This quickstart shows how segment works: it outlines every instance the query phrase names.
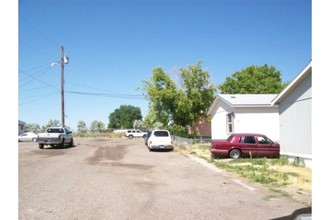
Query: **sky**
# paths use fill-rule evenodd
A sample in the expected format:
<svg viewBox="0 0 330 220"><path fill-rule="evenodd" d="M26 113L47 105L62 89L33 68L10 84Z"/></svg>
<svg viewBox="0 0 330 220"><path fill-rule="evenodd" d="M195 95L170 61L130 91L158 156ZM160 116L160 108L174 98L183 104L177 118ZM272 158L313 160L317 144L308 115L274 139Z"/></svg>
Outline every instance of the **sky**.
<svg viewBox="0 0 330 220"><path fill-rule="evenodd" d="M49 0L20 0L18 6L18 119L30 124L35 123L43 126L51 120L61 121L61 105L60 80L61 68L59 64L62 45L69 62L64 68L64 84L65 124L75 131L79 121L84 121L88 128L93 120L104 122L106 128L109 122L109 115L122 105L131 105L140 108L144 117L148 112L148 101L144 98L142 81L151 79L153 69L159 66L174 79L178 69L187 67L201 60L202 69L209 73L213 84L219 85L234 73L252 65L266 65L273 66L280 71L284 82L290 82L312 59L312 18L311 0L157 0L129 0L125 1L101 0L73 0L69 1Z"/></svg>

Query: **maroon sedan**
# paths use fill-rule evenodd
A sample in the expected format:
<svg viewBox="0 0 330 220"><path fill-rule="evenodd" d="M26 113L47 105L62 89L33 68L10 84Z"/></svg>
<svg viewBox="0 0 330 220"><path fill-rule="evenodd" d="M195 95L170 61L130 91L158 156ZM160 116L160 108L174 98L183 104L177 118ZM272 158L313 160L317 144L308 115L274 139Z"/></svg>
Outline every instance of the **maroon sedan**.
<svg viewBox="0 0 330 220"><path fill-rule="evenodd" d="M215 157L229 157L235 159L242 157L265 157L278 158L280 154L279 155L280 149L280 145L267 137L266 135L253 133L235 133L231 135L225 140L212 140L211 145L209 149L212 156Z"/></svg>

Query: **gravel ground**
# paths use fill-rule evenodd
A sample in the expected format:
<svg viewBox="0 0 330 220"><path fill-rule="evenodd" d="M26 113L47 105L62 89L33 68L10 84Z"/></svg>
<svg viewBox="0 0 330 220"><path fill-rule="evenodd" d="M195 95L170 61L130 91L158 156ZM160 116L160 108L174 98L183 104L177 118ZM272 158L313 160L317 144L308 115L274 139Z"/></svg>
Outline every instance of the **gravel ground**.
<svg viewBox="0 0 330 220"><path fill-rule="evenodd" d="M149 152L145 146L142 138L130 139L122 138L114 139L82 138L75 138L75 147L63 149L53 148L38 149L37 143L19 143L19 219L68 219L166 219L254 219L274 219L289 215L296 210L305 207L304 203L290 200L275 193L257 184L248 183L239 179L233 179L224 172L204 163L197 159L188 157L174 151L166 152Z"/></svg>

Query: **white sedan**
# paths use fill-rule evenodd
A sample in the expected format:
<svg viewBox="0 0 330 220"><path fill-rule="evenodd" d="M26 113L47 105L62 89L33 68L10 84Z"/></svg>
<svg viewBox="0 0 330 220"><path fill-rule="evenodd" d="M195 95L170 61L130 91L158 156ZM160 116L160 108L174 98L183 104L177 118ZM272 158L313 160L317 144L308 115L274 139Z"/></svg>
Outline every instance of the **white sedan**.
<svg viewBox="0 0 330 220"><path fill-rule="evenodd" d="M37 137L38 135L32 132L27 132L25 133L24 133L18 136L18 142L26 142L31 141L35 142L37 141Z"/></svg>

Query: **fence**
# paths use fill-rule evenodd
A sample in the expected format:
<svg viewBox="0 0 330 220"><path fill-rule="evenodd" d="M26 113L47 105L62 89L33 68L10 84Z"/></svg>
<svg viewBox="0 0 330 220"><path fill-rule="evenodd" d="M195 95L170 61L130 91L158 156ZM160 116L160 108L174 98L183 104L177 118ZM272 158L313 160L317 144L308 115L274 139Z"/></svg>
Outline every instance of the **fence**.
<svg viewBox="0 0 330 220"><path fill-rule="evenodd" d="M207 143L211 142L211 136L201 136L198 138L190 139L177 136L172 136L172 141L179 144L186 145L191 145L195 143Z"/></svg>

